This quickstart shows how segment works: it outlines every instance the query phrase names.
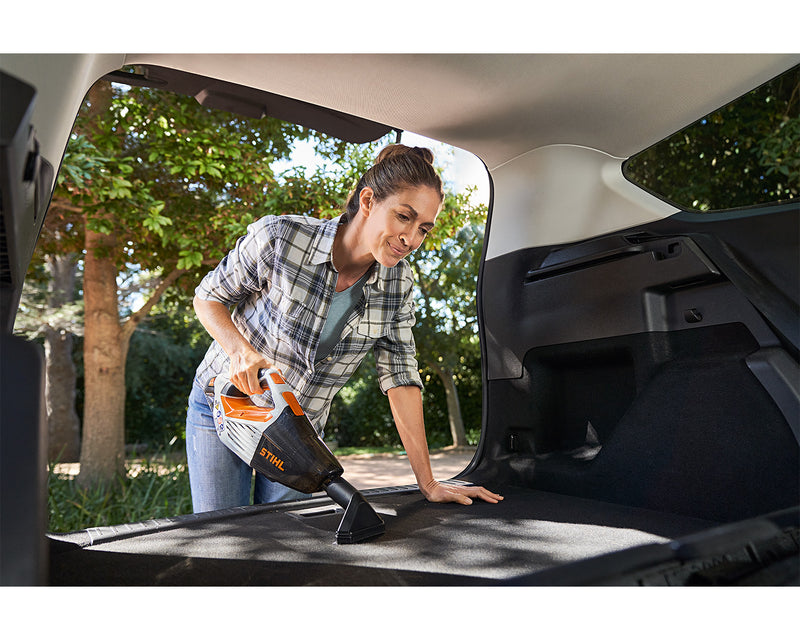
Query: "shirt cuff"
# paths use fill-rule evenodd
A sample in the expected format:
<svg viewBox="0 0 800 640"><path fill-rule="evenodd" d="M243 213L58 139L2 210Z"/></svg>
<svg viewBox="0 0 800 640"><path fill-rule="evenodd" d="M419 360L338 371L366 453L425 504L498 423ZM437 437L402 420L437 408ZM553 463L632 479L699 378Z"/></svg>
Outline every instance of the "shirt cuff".
<svg viewBox="0 0 800 640"><path fill-rule="evenodd" d="M415 370L379 375L379 386L384 395L387 394L388 390L395 387L406 386L416 386L423 390L425 389L418 371L414 369Z"/></svg>

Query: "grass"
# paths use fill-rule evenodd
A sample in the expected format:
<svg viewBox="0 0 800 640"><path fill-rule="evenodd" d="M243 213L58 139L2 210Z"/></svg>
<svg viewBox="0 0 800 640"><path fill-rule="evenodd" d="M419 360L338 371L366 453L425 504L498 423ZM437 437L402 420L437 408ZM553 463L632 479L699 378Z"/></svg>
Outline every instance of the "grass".
<svg viewBox="0 0 800 640"><path fill-rule="evenodd" d="M401 455L405 454L405 450L395 447L386 446L384 447L339 447L334 449L333 453L338 457L354 455L365 455L391 453Z"/></svg>
<svg viewBox="0 0 800 640"><path fill-rule="evenodd" d="M147 460L128 461L127 474L110 483L83 488L78 485L75 476L56 473L54 465L50 465L48 471L48 530L53 533L68 532L93 527L106 526L168 517L192 512L188 473L185 462L172 460L167 456L157 456Z"/></svg>

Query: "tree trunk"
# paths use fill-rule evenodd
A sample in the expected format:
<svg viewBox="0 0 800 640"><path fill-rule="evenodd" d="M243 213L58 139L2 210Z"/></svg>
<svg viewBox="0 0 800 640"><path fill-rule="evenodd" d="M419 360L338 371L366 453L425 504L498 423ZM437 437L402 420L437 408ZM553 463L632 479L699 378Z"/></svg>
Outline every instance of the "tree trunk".
<svg viewBox="0 0 800 640"><path fill-rule="evenodd" d="M75 407L76 385L76 373L72 355L73 334L67 328L45 326L44 341L46 365L46 379L45 396L49 435L48 460L52 462L78 462L80 450L80 423ZM48 306L52 311L74 300L74 288L77 265L75 254L46 256L46 263L51 279Z"/></svg>
<svg viewBox="0 0 800 640"><path fill-rule="evenodd" d="M114 236L90 231L87 224L84 276L84 350L85 388L82 447L81 446L79 483L84 486L113 480L124 472L125 353L119 320L115 257L116 241Z"/></svg>
<svg viewBox="0 0 800 640"><path fill-rule="evenodd" d="M114 259L115 237L86 229L86 252L84 272L84 348L85 394L79 482L83 486L112 480L125 471L125 375L127 355L131 337L136 328L165 292L186 271L175 269L163 278L143 306L121 325L119 320L117 270Z"/></svg>
<svg viewBox="0 0 800 640"><path fill-rule="evenodd" d="M436 372L444 387L448 411L449 424L454 446L458 447L467 446L468 444L461 412L457 389L452 373L434 363L428 362L428 365Z"/></svg>
<svg viewBox="0 0 800 640"><path fill-rule="evenodd" d="M84 285L84 365L85 389L83 425L78 482L84 487L100 482L111 482L124 472L124 441L125 365L120 333L115 257L116 249L116 237L89 230L89 216L84 215L85 240ZM109 109L112 100L111 83L97 82L91 88L87 96L89 107L86 133L92 137L97 119Z"/></svg>

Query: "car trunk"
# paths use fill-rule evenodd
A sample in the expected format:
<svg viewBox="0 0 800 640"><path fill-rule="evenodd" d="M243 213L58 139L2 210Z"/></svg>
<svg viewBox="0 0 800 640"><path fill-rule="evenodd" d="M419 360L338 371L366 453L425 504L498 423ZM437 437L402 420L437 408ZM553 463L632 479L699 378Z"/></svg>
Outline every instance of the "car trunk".
<svg viewBox="0 0 800 640"><path fill-rule="evenodd" d="M335 544L335 533L342 511L325 498L276 507L258 506L142 524L97 529L52 537L59 542L51 550L51 584L78 585L108 584L317 585L395 585L494 584L629 547L660 543L709 527L713 522L534 490L510 488L502 505L476 503L469 507L429 504L416 490L400 489L393 491L366 491L366 496L387 525L385 535L354 545Z"/></svg>
<svg viewBox="0 0 800 640"><path fill-rule="evenodd" d="M334 534L343 511L324 496L282 505L261 505L50 536L50 584L68 586L117 585L308 586L396 586L648 584L652 585L719 584L744 577L756 585L761 580L776 580L776 571L796 572L797 512L788 511L728 528L706 520L543 491L509 487L501 504L476 503L469 507L430 504L412 487L366 491L367 498L387 524L385 535L354 545L336 544Z"/></svg>
<svg viewBox="0 0 800 640"><path fill-rule="evenodd" d="M797 379L797 268L798 206L791 206L718 219L682 213L660 222L566 246L521 250L486 263L483 278L487 380L483 454L475 474L481 481L505 483L720 522L730 522L797 505L800 501L797 399L791 383Z"/></svg>
<svg viewBox="0 0 800 640"><path fill-rule="evenodd" d="M476 458L456 481L478 482L505 494L502 504L430 505L413 486L363 492L387 524L384 536L356 545L334 544L342 510L325 497L277 506L264 505L50 537L52 584L269 584L308 585L619 584L723 584L796 577L798 558L798 434L790 383L798 340L791 315L796 296L797 206L719 220L685 213L660 222L566 246L527 249L486 262L481 279L485 380L484 430Z"/></svg>
<svg viewBox="0 0 800 640"><path fill-rule="evenodd" d="M43 481L20 482L45 464L14 455L10 497L3 511L5 523L18 522L13 555L36 560L20 574L51 585L315 585L784 584L797 582L800 481L798 406L798 206L702 215L682 213L660 221L569 244L520 248L492 255L483 263L478 294L484 383L482 436L476 457L460 478L504 493L502 504L442 505L428 503L414 486L363 492L387 524L385 535L353 546L334 543L341 510L325 496L283 505L265 505L47 536L48 554L40 553L38 537ZM356 139L375 124L279 97L152 66L144 75L115 80L167 83L225 109L301 109L307 126L335 121L342 137ZM543 206L533 216L516 189L499 189L505 208L505 236L515 236L523 223L535 230L520 237L537 236ZM19 399L39 388L27 378L44 379L36 354L23 354L34 364L3 369L9 395ZM43 424L35 398L22 402L7 423ZM29 438L9 450L41 453L36 434L6 429L3 436ZM586 217L603 221L627 202L601 206ZM512 174L514 160L494 168L495 185L505 170ZM522 159L521 181L534 183ZM39 576L39 559L47 556L46 576ZM34 240L42 218L32 215L37 224L27 234ZM553 208L556 219L564 214L561 203Z"/></svg>

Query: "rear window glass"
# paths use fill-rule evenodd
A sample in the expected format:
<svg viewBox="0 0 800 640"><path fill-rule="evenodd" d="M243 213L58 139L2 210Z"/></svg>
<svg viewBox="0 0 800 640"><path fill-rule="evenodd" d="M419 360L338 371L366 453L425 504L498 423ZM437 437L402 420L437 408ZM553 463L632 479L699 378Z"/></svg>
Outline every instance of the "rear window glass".
<svg viewBox="0 0 800 640"><path fill-rule="evenodd" d="M705 212L742 208L778 202L800 202L800 64L788 71L631 158L624 164L623 172L629 180L660 198L683 210Z"/></svg>

